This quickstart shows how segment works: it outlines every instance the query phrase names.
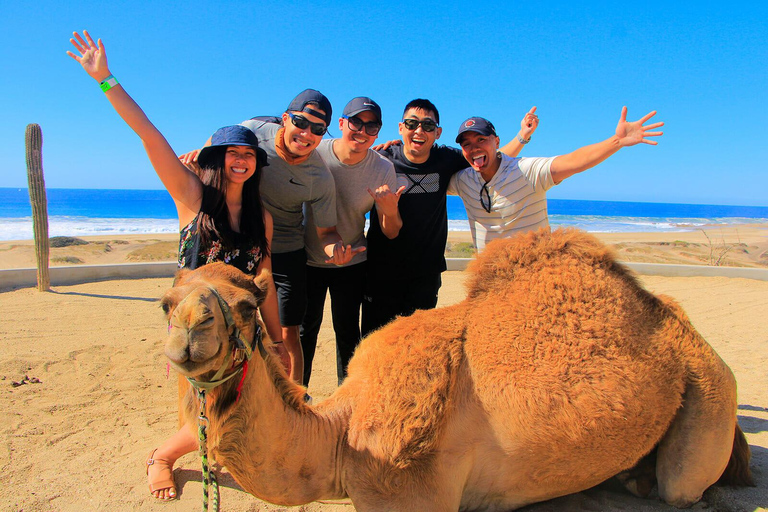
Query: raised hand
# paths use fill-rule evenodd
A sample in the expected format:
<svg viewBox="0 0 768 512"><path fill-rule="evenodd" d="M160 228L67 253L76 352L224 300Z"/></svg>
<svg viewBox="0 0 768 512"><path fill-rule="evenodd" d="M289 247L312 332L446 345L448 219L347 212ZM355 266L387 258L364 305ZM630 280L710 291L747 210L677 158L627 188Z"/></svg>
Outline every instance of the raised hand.
<svg viewBox="0 0 768 512"><path fill-rule="evenodd" d="M79 55L67 50L67 54L77 61L91 77L100 82L105 79L111 74L108 68L106 52L103 44L100 38L96 44L86 30L83 31L84 39L76 32L73 33L74 37L69 40L78 51Z"/></svg>
<svg viewBox="0 0 768 512"><path fill-rule="evenodd" d="M198 157L201 150L200 149L196 149L184 154L183 154L178 157L180 162L184 164L188 168L194 172L199 175L200 173L200 167L198 163Z"/></svg>
<svg viewBox="0 0 768 512"><path fill-rule="evenodd" d="M647 121L654 116L658 112L654 111L647 114L637 121L631 122L627 122L627 108L625 105L622 109L620 120L616 128L615 135L619 138L619 142L622 147L631 146L641 143L653 145L657 145L656 141L645 138L664 135L662 131L651 131L664 125L663 121L643 126Z"/></svg>
<svg viewBox="0 0 768 512"><path fill-rule="evenodd" d="M532 135L535 131L538 126L539 122L539 117L535 114L537 107L535 106L530 109L530 110L524 117L521 122L521 127L520 136L525 139L530 139Z"/></svg>
<svg viewBox="0 0 768 512"><path fill-rule="evenodd" d="M394 194L390 189L388 185L382 185L373 192L370 188L366 189L374 200L378 211L386 215L394 215L397 211L399 200L406 187L402 185Z"/></svg>

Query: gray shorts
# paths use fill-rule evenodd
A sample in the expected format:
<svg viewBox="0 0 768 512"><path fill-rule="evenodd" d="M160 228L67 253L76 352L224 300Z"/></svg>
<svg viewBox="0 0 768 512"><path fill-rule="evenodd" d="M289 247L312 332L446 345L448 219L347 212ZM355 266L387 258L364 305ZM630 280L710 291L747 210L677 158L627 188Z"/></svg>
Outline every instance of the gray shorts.
<svg viewBox="0 0 768 512"><path fill-rule="evenodd" d="M303 248L299 250L285 253L272 253L272 270L274 282L276 287L281 325L285 327L302 325L307 303L306 272L306 254Z"/></svg>

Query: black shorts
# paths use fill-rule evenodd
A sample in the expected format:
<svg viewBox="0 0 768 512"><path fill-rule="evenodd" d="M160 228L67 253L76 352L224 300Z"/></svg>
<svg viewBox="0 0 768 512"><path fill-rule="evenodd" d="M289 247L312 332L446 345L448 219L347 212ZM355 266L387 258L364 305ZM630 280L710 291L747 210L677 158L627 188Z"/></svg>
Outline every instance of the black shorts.
<svg viewBox="0 0 768 512"><path fill-rule="evenodd" d="M307 303L306 274L306 254L303 248L299 250L285 253L272 253L272 273L277 292L280 320L282 326L300 326L303 320Z"/></svg>

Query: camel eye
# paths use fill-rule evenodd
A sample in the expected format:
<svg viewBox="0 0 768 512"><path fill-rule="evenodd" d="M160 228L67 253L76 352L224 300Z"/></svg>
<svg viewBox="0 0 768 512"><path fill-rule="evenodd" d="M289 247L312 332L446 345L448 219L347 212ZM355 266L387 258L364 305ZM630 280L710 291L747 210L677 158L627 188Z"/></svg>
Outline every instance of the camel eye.
<svg viewBox="0 0 768 512"><path fill-rule="evenodd" d="M244 321L249 322L253 319L255 314L258 309L251 304L245 303L239 306L238 310L241 316Z"/></svg>
<svg viewBox="0 0 768 512"><path fill-rule="evenodd" d="M171 308L169 303L167 301L163 300L161 303L161 307L163 311L166 315L169 314Z"/></svg>

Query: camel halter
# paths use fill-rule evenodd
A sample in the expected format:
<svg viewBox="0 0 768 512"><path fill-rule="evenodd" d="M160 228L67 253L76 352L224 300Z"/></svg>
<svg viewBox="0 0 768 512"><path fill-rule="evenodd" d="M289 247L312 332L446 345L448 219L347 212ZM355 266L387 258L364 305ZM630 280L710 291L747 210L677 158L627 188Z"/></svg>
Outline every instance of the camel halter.
<svg viewBox="0 0 768 512"><path fill-rule="evenodd" d="M212 504L214 512L219 512L219 488L215 472L211 471L207 449L207 426L209 421L206 415L206 397L205 393L226 382L235 376L242 374L244 380L248 362L253 354L254 349L257 345L263 359L267 354L263 345L261 327L257 322L253 340L250 345L243 337L242 333L235 323L228 305L214 288L208 288L216 297L226 323L227 330L230 331L229 340L235 348L226 355L221 367L210 381L202 381L186 377L195 390L200 404L200 409L198 417L198 436L202 466L203 490L203 512L207 512L209 503L209 483L212 488L213 494ZM230 363L234 371L224 377L224 373L230 369ZM238 399L242 384L242 380L238 388Z"/></svg>

